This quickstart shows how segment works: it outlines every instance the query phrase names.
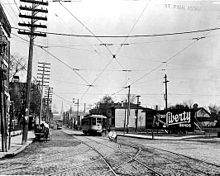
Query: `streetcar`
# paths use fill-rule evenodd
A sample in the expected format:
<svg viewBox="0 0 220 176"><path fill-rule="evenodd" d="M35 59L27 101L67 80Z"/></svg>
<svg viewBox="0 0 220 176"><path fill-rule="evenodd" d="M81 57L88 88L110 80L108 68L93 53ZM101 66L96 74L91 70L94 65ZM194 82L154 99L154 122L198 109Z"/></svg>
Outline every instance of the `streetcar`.
<svg viewBox="0 0 220 176"><path fill-rule="evenodd" d="M107 117L102 115L96 115L92 114L94 115L89 115L84 117L82 120L82 130L85 135L90 134L88 135L94 134L99 134L99 135L103 134L101 133L106 131L106 125Z"/></svg>

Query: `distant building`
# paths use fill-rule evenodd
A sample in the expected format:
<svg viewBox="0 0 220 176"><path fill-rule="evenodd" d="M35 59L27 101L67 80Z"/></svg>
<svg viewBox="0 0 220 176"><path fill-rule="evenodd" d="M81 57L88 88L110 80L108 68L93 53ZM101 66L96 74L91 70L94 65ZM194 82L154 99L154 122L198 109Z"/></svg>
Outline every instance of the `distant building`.
<svg viewBox="0 0 220 176"><path fill-rule="evenodd" d="M118 129L123 129L126 124L126 128L127 127L127 123L129 128L136 128L136 123L137 121L137 127L138 129L143 128L145 128L146 122L145 116L145 112L143 112L144 107L141 106L133 103L130 103L130 114L128 120L127 117L128 110L127 112L128 104L129 103L104 103L102 104L101 104L97 107L96 108L91 110L90 113L93 114L100 114L106 116L108 119L107 126L109 126ZM136 120L137 108L138 110L138 119Z"/></svg>
<svg viewBox="0 0 220 176"><path fill-rule="evenodd" d="M131 103L130 104L130 114L128 120L127 117L128 109L127 111L128 103L124 103L122 104L118 104L118 105L114 107L114 126L116 129L120 128L124 128L124 126L126 127L128 123L128 127L131 128L136 128L136 122L137 124L137 128L140 129L144 129L145 127L146 120L145 118L145 114L143 111L145 108L139 105L137 106L137 104ZM137 108L138 109L138 113L137 112ZM138 119L137 117L137 113L138 115Z"/></svg>
<svg viewBox="0 0 220 176"><path fill-rule="evenodd" d="M61 113L53 113L53 121L63 121L63 117L62 117Z"/></svg>
<svg viewBox="0 0 220 176"><path fill-rule="evenodd" d="M201 107L197 109L196 114L196 119L195 119L199 126L202 127L214 127L216 124L218 122L213 119L215 118L212 118L211 114L205 109L202 107Z"/></svg>

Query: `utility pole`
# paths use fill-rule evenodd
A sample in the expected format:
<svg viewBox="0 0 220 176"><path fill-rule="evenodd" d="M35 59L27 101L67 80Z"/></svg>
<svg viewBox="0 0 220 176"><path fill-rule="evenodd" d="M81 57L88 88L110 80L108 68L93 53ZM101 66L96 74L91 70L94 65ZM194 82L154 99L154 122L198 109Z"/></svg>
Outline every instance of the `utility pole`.
<svg viewBox="0 0 220 176"><path fill-rule="evenodd" d="M137 97L137 108L136 113L135 126L135 132L137 132L138 124L138 111L140 102L139 101L140 95L135 96Z"/></svg>
<svg viewBox="0 0 220 176"><path fill-rule="evenodd" d="M2 137L1 135L2 141L2 152L7 152L7 129L6 114L5 109L6 111L5 100L5 89L4 82L7 78L7 70L0 67L0 106L1 110L0 108L1 124L1 133Z"/></svg>
<svg viewBox="0 0 220 176"><path fill-rule="evenodd" d="M44 101L45 99L44 103L45 101L46 113L46 119L45 120L47 123L50 122L49 116L51 111L52 98L53 92L53 88L48 86L46 90L45 89L45 94Z"/></svg>
<svg viewBox="0 0 220 176"><path fill-rule="evenodd" d="M164 96L165 102L165 109L167 109L168 108L167 103L167 98L168 100L167 95L167 83L170 81L167 80L167 76L166 73L164 77L165 81L163 82L165 85L165 92Z"/></svg>
<svg viewBox="0 0 220 176"><path fill-rule="evenodd" d="M125 114L124 119L124 133L125 135L126 123L126 119L127 115L126 111L127 107L126 108L127 102L127 100L124 101L126 102L122 102L122 106L123 106L125 110L125 112L124 116Z"/></svg>
<svg viewBox="0 0 220 176"><path fill-rule="evenodd" d="M127 134L129 131L129 124L130 110L130 84L128 87L128 101L127 114L127 125L126 123L127 130Z"/></svg>
<svg viewBox="0 0 220 176"><path fill-rule="evenodd" d="M86 112L86 103L84 103L84 116Z"/></svg>
<svg viewBox="0 0 220 176"><path fill-rule="evenodd" d="M9 138L8 145L8 149L10 149L11 145L11 138L12 124L12 119L14 119L14 103L12 100L10 103L10 108L9 112L10 114L9 129Z"/></svg>
<svg viewBox="0 0 220 176"><path fill-rule="evenodd" d="M41 99L40 110L39 125L41 120L42 120L43 114L43 88L46 86L50 87L49 86L49 81L50 77L49 79L50 73L50 65L51 65L50 63L42 62L38 62L38 69L37 78L39 85L40 83L41 89ZM46 106L46 103L45 104Z"/></svg>
<svg viewBox="0 0 220 176"><path fill-rule="evenodd" d="M40 23L35 23L40 20L47 21L47 17L45 16L41 16L37 15L38 13L43 14L48 13L48 10L43 7L48 6L48 1L44 0L21 0L19 1L23 3L20 6L20 11L19 17L26 19L28 19L28 20L27 24L26 22L18 23L19 26L23 27L27 27L30 29L28 30L24 30L18 29L18 34L28 35L30 38L29 49L28 66L27 75L26 92L25 113L23 121L23 129L22 140L22 144L24 144L27 142L28 132L29 113L30 109L30 94L31 88L32 70L33 52L34 38L37 36L46 37L46 33L39 32L35 32L36 27L37 28L47 28L47 26ZM24 15L24 11L26 12Z"/></svg>
<svg viewBox="0 0 220 176"><path fill-rule="evenodd" d="M77 99L77 116L75 121L74 122L74 128L76 124L75 122L77 121L78 124L79 109L79 99Z"/></svg>

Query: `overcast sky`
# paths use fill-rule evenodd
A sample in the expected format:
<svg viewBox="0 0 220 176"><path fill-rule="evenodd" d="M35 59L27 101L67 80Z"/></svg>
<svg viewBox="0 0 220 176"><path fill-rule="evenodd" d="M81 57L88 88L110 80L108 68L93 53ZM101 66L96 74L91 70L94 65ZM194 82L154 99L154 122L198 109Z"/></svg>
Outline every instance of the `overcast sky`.
<svg viewBox="0 0 220 176"><path fill-rule="evenodd" d="M98 101L105 95L110 95L117 102L125 99L128 92L127 85L131 85L131 94L140 95L140 101L143 106L153 107L158 104L162 109L164 106L164 74L166 73L170 82L168 84L168 105L174 105L177 103L188 102L197 103L201 106L207 106L211 104L220 105L220 31L218 30L179 35L155 37L123 37L119 38L99 37L95 37L102 35L126 36L174 33L179 32L216 28L220 27L220 1L194 1L142 0L78 0L71 2L49 2L48 11L47 32L71 34L84 34L94 36L88 37L61 36L48 34L46 38L37 37L34 43L49 47L45 50L53 54L54 58L38 47L34 47L33 76L36 77L37 73L37 66L38 62L47 62L51 63L51 67L50 86L54 88L53 105L59 111L63 102L65 111L72 105L72 98L80 99L81 110L85 102L88 107ZM28 39L28 36L17 35L17 30L13 29L11 39L11 54L17 53L23 57L28 58L28 48L29 44L20 38ZM0 0L8 16L11 26L18 27L17 23L19 22L18 14L19 0ZM23 74L21 78L24 82L27 76ZM80 70L75 71L69 68L76 68ZM206 37L199 40L194 38Z"/></svg>

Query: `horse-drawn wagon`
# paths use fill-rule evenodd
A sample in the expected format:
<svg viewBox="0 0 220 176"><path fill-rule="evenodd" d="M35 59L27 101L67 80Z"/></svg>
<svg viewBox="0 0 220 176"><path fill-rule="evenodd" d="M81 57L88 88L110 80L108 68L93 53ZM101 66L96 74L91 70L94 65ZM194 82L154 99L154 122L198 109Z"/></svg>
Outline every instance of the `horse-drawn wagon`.
<svg viewBox="0 0 220 176"><path fill-rule="evenodd" d="M49 125L46 123L44 122L39 125L36 125L35 128L35 132L34 130L35 136L35 140L38 141L43 140L47 141L50 140L50 136Z"/></svg>

